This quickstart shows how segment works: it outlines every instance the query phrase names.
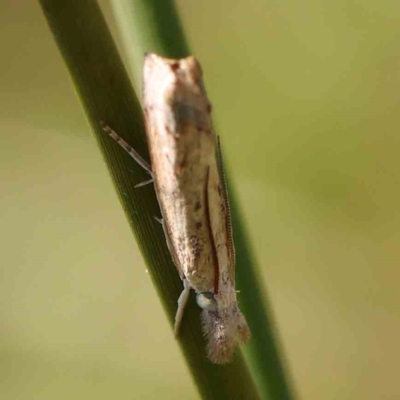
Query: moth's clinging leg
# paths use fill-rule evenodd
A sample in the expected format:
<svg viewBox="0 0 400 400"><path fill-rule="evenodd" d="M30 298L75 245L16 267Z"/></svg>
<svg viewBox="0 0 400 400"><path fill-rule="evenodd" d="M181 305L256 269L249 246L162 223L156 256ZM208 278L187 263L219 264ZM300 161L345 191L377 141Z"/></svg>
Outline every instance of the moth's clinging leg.
<svg viewBox="0 0 400 400"><path fill-rule="evenodd" d="M148 184L150 184L154 182L154 180L152 177L151 179L144 181L135 185L134 187L137 188L145 186Z"/></svg>
<svg viewBox="0 0 400 400"><path fill-rule="evenodd" d="M162 225L168 248L172 257L174 263L179 273L183 283L184 288L179 297L177 302L178 306L177 311L175 316L174 333L175 337L177 337L179 333L180 326L183 316L186 305L189 298L190 290L191 288L188 281L184 277L184 275L180 267L179 260L174 250L164 219L159 219L156 217L154 217L157 221L161 223Z"/></svg>
<svg viewBox="0 0 400 400"><path fill-rule="evenodd" d="M186 305L189 298L190 292L191 287L186 279L185 280L184 278L183 283L184 288L179 297L177 302L178 306L175 318L174 333L175 337L177 337L178 336L181 323Z"/></svg>
<svg viewBox="0 0 400 400"><path fill-rule="evenodd" d="M166 234L166 232L164 228L163 219L161 218L156 217L158 216L153 216L153 219L158 222L158 223L162 225L164 232L165 236Z"/></svg>

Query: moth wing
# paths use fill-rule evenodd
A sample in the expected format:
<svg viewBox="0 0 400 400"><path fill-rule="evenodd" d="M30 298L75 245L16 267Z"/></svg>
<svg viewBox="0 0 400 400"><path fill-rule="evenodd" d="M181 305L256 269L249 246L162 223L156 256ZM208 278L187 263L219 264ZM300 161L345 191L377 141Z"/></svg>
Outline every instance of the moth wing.
<svg viewBox="0 0 400 400"><path fill-rule="evenodd" d="M170 236L167 227L165 223L165 219L163 217L162 221L162 225L164 233L164 235L166 239L167 246L170 253L175 266L180 276L181 280L185 280L185 275L181 266L179 258L176 253Z"/></svg>
<svg viewBox="0 0 400 400"><path fill-rule="evenodd" d="M233 234L230 205L226 179L223 161L221 147L220 138L221 137L217 136L216 157L218 170L220 177L221 182L223 199L225 208L225 224L227 235L227 246L230 263L229 269L232 282L234 282L236 261L235 248L233 238Z"/></svg>

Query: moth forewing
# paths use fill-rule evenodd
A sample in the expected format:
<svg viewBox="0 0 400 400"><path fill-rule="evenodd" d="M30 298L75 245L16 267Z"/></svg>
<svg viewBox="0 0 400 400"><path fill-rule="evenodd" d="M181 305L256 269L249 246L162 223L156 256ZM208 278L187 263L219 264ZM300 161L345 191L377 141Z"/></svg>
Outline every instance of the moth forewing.
<svg viewBox="0 0 400 400"><path fill-rule="evenodd" d="M177 60L168 59L149 53L145 60L143 79L143 101L154 183L163 218L163 227L174 263L186 287L180 298L175 327L177 332L189 289L194 289L197 294L197 302L203 309L202 317L204 333L208 340L208 356L214 363L225 363L231 360L238 344L249 340L250 332L245 319L238 307L236 296L234 276L235 262L229 205L220 155L219 144L213 131L210 114L211 108L204 89L200 64L194 57Z"/></svg>
<svg viewBox="0 0 400 400"><path fill-rule="evenodd" d="M202 319L205 334L208 338L208 355L211 360L217 363L229 362L232 358L238 344L247 342L250 337L250 332L245 319L238 307L236 296L234 276L235 261L229 205L223 172L222 161L219 148L217 147L216 155L210 168L208 191L209 211L214 245L217 250L218 263L219 269L218 285L213 293L217 304L216 310L204 310Z"/></svg>
<svg viewBox="0 0 400 400"><path fill-rule="evenodd" d="M193 57L179 61L165 59L150 53L145 59L143 90L147 132L156 190L169 239L178 260L175 265L197 292L214 291L214 271L209 272L212 265L211 247L212 243L208 228L208 220L205 211L205 188L207 181L207 171L212 160L215 140L212 134L208 109L209 105L202 88L199 86L200 66Z"/></svg>

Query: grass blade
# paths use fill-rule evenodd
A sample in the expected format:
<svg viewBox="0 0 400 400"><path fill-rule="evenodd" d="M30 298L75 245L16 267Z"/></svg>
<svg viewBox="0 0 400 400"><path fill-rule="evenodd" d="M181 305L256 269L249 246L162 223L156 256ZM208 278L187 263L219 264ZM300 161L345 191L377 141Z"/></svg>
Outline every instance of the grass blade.
<svg viewBox="0 0 400 400"><path fill-rule="evenodd" d="M113 178L120 199L144 257L164 308L172 325L176 309L176 301L182 289L182 285L168 251L161 227L153 220L153 215L159 215L159 209L153 188L149 186L137 190L134 186L149 176L102 131L101 121L105 121L119 133L141 154L148 160L142 115L139 103L135 95L97 3L91 0L70 0L64 3L57 0L39 0L55 39L68 68L77 91ZM239 354L231 364L222 367L211 364L205 357L204 341L199 321L200 310L192 301L186 313L179 343L201 394L204 399L258 399L259 395L243 358Z"/></svg>

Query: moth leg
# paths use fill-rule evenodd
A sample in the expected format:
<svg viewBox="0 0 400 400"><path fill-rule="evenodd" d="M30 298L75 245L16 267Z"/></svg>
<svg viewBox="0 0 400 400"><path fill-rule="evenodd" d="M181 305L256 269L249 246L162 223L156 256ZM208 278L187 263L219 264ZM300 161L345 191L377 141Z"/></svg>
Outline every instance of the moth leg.
<svg viewBox="0 0 400 400"><path fill-rule="evenodd" d="M145 186L148 184L150 184L154 182L154 180L152 177L151 179L144 181L135 185L134 187L137 188Z"/></svg>
<svg viewBox="0 0 400 400"><path fill-rule="evenodd" d="M101 122L102 128L109 136L113 139L133 158L147 173L151 175L152 179L144 182L135 186L143 186L153 181L153 174L150 165L140 155L136 150L131 147L125 140L116 133L113 129L103 122Z"/></svg>
<svg viewBox="0 0 400 400"><path fill-rule="evenodd" d="M166 230L165 232L163 220L162 218L158 218L157 216L153 216L153 219L158 222L158 223L162 225L164 232L165 236L166 234Z"/></svg>
<svg viewBox="0 0 400 400"><path fill-rule="evenodd" d="M179 333L181 322L183 318L184 310L188 301L191 287L186 279L183 279L183 284L184 288L179 297L177 302L178 306L177 311L175 316L174 333L175 337L177 337Z"/></svg>
<svg viewBox="0 0 400 400"><path fill-rule="evenodd" d="M177 301L178 305L177 311L175 316L174 333L175 337L178 336L181 323L186 305L189 298L190 291L190 287L189 283L185 278L184 274L180 266L179 259L174 251L174 248L171 242L167 227L164 219L160 219L156 217L153 218L162 225L168 248L172 257L174 264L178 271L183 282L184 287Z"/></svg>

